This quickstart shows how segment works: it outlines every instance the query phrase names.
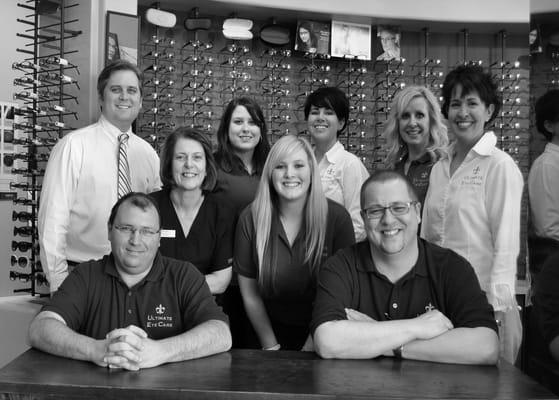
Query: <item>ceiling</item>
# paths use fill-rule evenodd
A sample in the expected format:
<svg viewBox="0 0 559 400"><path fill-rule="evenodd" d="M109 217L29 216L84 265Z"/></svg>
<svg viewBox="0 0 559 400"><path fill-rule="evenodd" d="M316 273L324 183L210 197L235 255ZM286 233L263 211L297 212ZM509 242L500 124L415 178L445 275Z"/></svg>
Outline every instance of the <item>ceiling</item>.
<svg viewBox="0 0 559 400"><path fill-rule="evenodd" d="M298 18L302 18L301 11L273 8L265 6L266 0L261 0L264 5L256 7L251 5L224 3L219 1L199 0L165 0L157 2L162 10L185 13L196 7L200 8L200 16L217 16L227 17L233 14L239 17L247 17L259 20L264 20L275 18L279 22L295 24ZM367 16L328 14L317 12L304 12L304 19L323 20L340 20L348 22L369 24L374 25L383 24L402 25L402 30L411 31L419 31L427 27L433 32L459 32L466 28L472 33L497 33L495 23L461 23L441 21L427 21L391 18L378 18ZM505 30L509 33L528 34L530 24L514 23L500 23L497 31ZM138 0L138 6L146 8L155 3L150 0Z"/></svg>

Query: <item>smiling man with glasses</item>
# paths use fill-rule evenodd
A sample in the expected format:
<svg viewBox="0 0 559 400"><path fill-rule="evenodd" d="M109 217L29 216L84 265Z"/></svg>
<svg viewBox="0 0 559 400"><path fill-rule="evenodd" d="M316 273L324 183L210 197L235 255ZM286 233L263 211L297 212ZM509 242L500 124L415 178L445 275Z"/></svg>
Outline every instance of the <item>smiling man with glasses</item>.
<svg viewBox="0 0 559 400"><path fill-rule="evenodd" d="M321 269L311 325L316 352L324 358L374 358L380 355L439 362L474 364L495 364L498 357L498 339L495 318L470 264L458 254L425 241L417 236L421 206L413 187L403 175L394 171L378 171L366 180L361 189L361 213L364 223L367 239L341 251L327 261Z"/></svg>
<svg viewBox="0 0 559 400"><path fill-rule="evenodd" d="M216 304L202 274L190 263L163 257L159 252L161 223L158 208L148 195L135 192L124 196L113 206L108 223L108 235L112 252L99 260L82 263L68 277L30 325L29 334L31 346L59 356L90 361L100 366L133 370L152 367L165 363L201 357L228 350L231 345L231 337L226 316Z"/></svg>

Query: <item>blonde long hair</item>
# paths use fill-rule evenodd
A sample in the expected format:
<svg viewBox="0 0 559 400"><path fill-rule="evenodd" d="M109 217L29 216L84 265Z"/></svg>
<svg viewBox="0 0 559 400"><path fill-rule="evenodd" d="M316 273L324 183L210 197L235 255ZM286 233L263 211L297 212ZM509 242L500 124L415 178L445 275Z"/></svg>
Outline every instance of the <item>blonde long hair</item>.
<svg viewBox="0 0 559 400"><path fill-rule="evenodd" d="M425 99L428 108L430 132L428 145L426 151L430 155L433 163L447 156L448 138L446 125L444 124L440 106L436 98L430 90L423 86L412 85L406 87L396 94L391 106L390 114L384 129L383 135L387 141L388 151L385 164L389 167L393 169L401 154L402 148L407 147L406 143L402 140L399 131L399 125L398 121L404 110L412 100L419 97Z"/></svg>
<svg viewBox="0 0 559 400"><path fill-rule="evenodd" d="M272 220L274 212L279 212L279 199L272 182L272 173L275 167L285 159L288 155L303 149L307 155L311 172L311 180L303 215L305 226L305 242L306 248L304 262L310 264L311 275L315 273L319 265L323 251L326 231L328 208L327 200L323 192L317 163L310 145L305 139L292 135L286 135L277 141L272 147L265 163L255 199L251 205L251 209L256 237L256 249L258 258L259 278L259 284L265 293L273 293L277 266L277 235L272 235Z"/></svg>

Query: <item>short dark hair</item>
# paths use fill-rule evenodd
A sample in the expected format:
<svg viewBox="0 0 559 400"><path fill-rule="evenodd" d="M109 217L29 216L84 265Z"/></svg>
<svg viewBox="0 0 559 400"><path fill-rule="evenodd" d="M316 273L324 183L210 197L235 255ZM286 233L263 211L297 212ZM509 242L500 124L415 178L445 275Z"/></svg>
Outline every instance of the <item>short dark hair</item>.
<svg viewBox="0 0 559 400"><path fill-rule="evenodd" d="M461 97L476 91L487 108L492 104L494 105L494 110L486 125L490 123L499 113L501 106L501 100L498 94L497 86L490 73L484 71L482 67L478 65L461 65L448 73L443 83L442 92L443 101L442 112L445 118L448 118L448 112L453 91L459 84L462 88Z"/></svg>
<svg viewBox="0 0 559 400"><path fill-rule="evenodd" d="M108 226L112 227L115 219L120 208L122 204L128 202L144 211L145 211L149 208L154 208L157 213L160 228L161 224L161 215L158 207L155 201L148 195L144 193L138 192L130 192L124 196L119 199L112 208L110 214L108 222Z"/></svg>
<svg viewBox="0 0 559 400"><path fill-rule="evenodd" d="M98 77L97 84L97 90L99 98L103 99L103 94L109 80L113 73L120 71L132 71L138 78L140 94L142 94L143 87L142 86L143 79L143 75L140 69L135 65L125 60L119 59L107 65L101 72Z"/></svg>
<svg viewBox="0 0 559 400"><path fill-rule="evenodd" d="M304 106L304 112L305 120L307 120L312 106L319 107L323 107L334 111L338 119L344 121L342 128L337 132L337 136L339 136L346 126L349 118L349 101L345 93L340 89L336 87L321 87L307 96Z"/></svg>
<svg viewBox="0 0 559 400"><path fill-rule="evenodd" d="M216 185L217 179L217 169L215 160L212 151L212 145L207 135L197 129L185 127L179 127L172 132L166 139L163 145L160 156L160 176L164 188L171 188L176 185L173 175L172 166L175 148L177 141L182 138L194 140L200 144L204 150L206 161L206 175L202 184L202 190L207 191L212 191Z"/></svg>
<svg viewBox="0 0 559 400"><path fill-rule="evenodd" d="M364 194L368 186L374 183L382 183L394 180L398 180L404 182L407 188L412 201L418 201L419 199L416 191L414 187L406 176L399 172L394 170L377 170L370 176L366 180L362 185L360 193L360 205L363 209L364 199Z"/></svg>
<svg viewBox="0 0 559 400"><path fill-rule="evenodd" d="M254 167L257 174L261 173L268 154L270 150L270 144L267 133L267 128L263 112L256 101L248 97L239 97L230 101L223 113L217 133L218 147L216 157L219 160L220 168L227 172L231 172L233 163L238 163L243 162L235 155L229 139L229 128L234 110L239 106L245 107L255 124L260 128L261 140L254 149L253 158Z"/></svg>
<svg viewBox="0 0 559 400"><path fill-rule="evenodd" d="M552 140L553 136L552 132L549 132L545 127L545 122L548 121L554 123L559 122L559 89L554 89L548 91L537 100L535 106L536 122L536 126L538 130L548 141Z"/></svg>

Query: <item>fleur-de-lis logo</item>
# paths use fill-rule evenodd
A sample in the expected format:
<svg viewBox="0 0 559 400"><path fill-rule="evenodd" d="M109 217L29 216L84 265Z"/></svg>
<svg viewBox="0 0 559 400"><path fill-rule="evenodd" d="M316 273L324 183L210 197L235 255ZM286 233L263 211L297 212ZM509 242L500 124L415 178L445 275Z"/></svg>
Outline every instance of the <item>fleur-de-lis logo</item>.
<svg viewBox="0 0 559 400"><path fill-rule="evenodd" d="M166 308L160 304L160 305L155 308L156 313L158 314L162 314L164 313Z"/></svg>
<svg viewBox="0 0 559 400"><path fill-rule="evenodd" d="M430 301L429 303L426 307L425 305L425 310L426 312L434 310L435 308L431 303Z"/></svg>

